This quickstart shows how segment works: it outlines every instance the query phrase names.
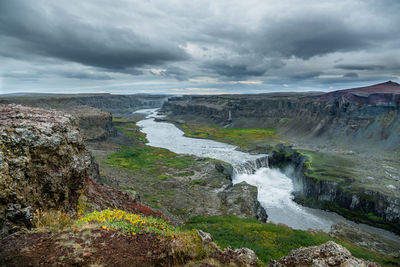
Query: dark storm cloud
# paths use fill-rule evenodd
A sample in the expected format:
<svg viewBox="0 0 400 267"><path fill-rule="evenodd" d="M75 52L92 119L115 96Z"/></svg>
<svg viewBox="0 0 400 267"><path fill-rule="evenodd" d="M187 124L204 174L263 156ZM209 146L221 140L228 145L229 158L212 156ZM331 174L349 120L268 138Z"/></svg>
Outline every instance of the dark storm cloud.
<svg viewBox="0 0 400 267"><path fill-rule="evenodd" d="M305 80L317 77L322 74L323 74L323 72L317 71L315 72L300 73L290 76L290 78L292 78L294 80Z"/></svg>
<svg viewBox="0 0 400 267"><path fill-rule="evenodd" d="M65 77L68 78L86 80L86 79L93 80L110 80L114 79L109 75L100 73L96 73L78 72L61 72L57 74L61 76L61 77Z"/></svg>
<svg viewBox="0 0 400 267"><path fill-rule="evenodd" d="M251 64L247 65L229 65L225 63L208 63L204 65L204 67L208 72L215 73L219 74L219 75L228 77L233 78L245 78L251 76L261 76L265 74L266 70L265 68L252 68Z"/></svg>
<svg viewBox="0 0 400 267"><path fill-rule="evenodd" d="M270 84L305 86L309 89L329 88L330 84L354 83L400 79L400 0L363 1L353 0L339 1L321 0L297 1L293 0L267 1L249 0L222 0L218 1L198 0L154 0L150 1L128 0L77 0L59 1L37 0L33 1L13 0L0 0L0 88L42 88L44 82L49 89L55 87L87 88L116 88L134 86L141 89L164 87L168 90L187 88L221 88L244 91ZM37 83L23 83L24 80L35 80Z"/></svg>
<svg viewBox="0 0 400 267"><path fill-rule="evenodd" d="M142 74L129 69L146 65L157 65L166 62L183 60L189 58L184 50L174 44L161 40L150 40L123 26L99 26L92 24L62 10L56 10L58 15L45 13L39 3L15 0L11 1L2 1L0 5L0 33L3 37L2 41L7 50L2 49L2 55L19 58L32 54L46 56L112 70L122 70L135 74Z"/></svg>
<svg viewBox="0 0 400 267"><path fill-rule="evenodd" d="M381 70L385 69L385 66L381 65L371 64L340 64L333 66L336 68L346 70Z"/></svg>
<svg viewBox="0 0 400 267"><path fill-rule="evenodd" d="M264 54L276 54L288 57L293 56L304 59L308 59L311 57L339 51L347 51L361 49L370 45L370 41L368 37L362 33L356 31L347 25L339 18L331 18L328 16L304 14L304 17L289 18L280 22L279 26L273 25L272 27L267 23L256 45L256 49Z"/></svg>
<svg viewBox="0 0 400 267"><path fill-rule="evenodd" d="M356 73L354 72L350 72L343 75L345 76L342 77L347 78L357 78L360 76Z"/></svg>

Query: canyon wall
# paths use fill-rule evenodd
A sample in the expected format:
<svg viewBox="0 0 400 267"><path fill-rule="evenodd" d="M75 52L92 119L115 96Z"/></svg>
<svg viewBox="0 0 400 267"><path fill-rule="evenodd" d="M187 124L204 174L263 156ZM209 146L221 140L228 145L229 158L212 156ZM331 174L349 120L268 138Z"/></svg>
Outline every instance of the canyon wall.
<svg viewBox="0 0 400 267"><path fill-rule="evenodd" d="M37 95L33 94L34 95L16 96L0 96L0 104L7 104L14 103L26 106L40 107L46 109L69 110L73 107L78 106L88 106L112 113L115 116L131 116L132 112L138 109L149 108L156 108L161 107L163 103L168 97L164 95L123 95L101 94L80 94L70 95L48 94L50 95L42 94Z"/></svg>
<svg viewBox="0 0 400 267"><path fill-rule="evenodd" d="M135 110L146 108L156 108L161 107L167 96L161 95L122 95L100 94L87 94L65 95L49 94L51 95L41 94L37 95L36 94L21 96L0 96L0 104L20 104L26 106L37 107L47 109L53 109L65 112L73 115L78 119L78 123L83 137L86 141L99 141L115 135L115 130L112 126L112 116L131 117Z"/></svg>
<svg viewBox="0 0 400 267"><path fill-rule="evenodd" d="M338 91L343 93L280 93L253 95L188 96L171 98L164 104L163 109L171 118L204 123L215 123L221 126L238 127L257 127L275 128L285 137L297 139L330 142L340 145L361 146L368 144L378 148L387 149L395 149L400 148L400 85L392 82L376 85L375 90L366 94L364 90L346 92L346 90ZM381 87L394 89L391 91L380 90Z"/></svg>
<svg viewBox="0 0 400 267"><path fill-rule="evenodd" d="M279 168L289 176L293 180L295 191L295 201L311 207L324 209L334 211L352 220L358 221L387 229L400 234L400 198L389 194L385 194L379 191L375 191L362 188L353 189L346 184L327 180L317 179L311 175L312 171L309 167L309 158L303 155L294 149L284 145L278 145L269 151L270 156L269 161L271 167Z"/></svg>

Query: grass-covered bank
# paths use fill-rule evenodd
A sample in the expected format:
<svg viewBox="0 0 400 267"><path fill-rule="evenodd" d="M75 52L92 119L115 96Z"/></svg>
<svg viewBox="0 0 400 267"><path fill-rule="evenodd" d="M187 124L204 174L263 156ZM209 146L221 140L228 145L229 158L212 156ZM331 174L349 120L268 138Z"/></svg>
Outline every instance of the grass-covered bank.
<svg viewBox="0 0 400 267"><path fill-rule="evenodd" d="M183 170L188 168L196 162L191 156L182 156L166 149L148 146L144 146L129 147L125 146L119 151L109 155L107 163L114 167L119 167L128 169L137 175L161 175L168 171L166 169L172 168L178 170Z"/></svg>
<svg viewBox="0 0 400 267"><path fill-rule="evenodd" d="M183 170L188 168L195 163L194 157L180 155L166 149L145 145L148 141L145 134L141 132L139 128L135 123L136 121L123 118L116 118L112 120L115 122L115 127L134 142L134 146L122 146L120 151L108 155L107 165L108 164L113 167L118 167L127 169L137 175L144 176L157 176L164 175L168 168L169 169Z"/></svg>
<svg viewBox="0 0 400 267"><path fill-rule="evenodd" d="M246 151L256 151L265 146L269 144L275 144L281 142L277 134L277 130L270 128L222 128L217 126L213 126L197 124L187 123L177 124L178 127L184 131L184 135L188 137L207 139L211 139L217 141L230 144L235 145Z"/></svg>
<svg viewBox="0 0 400 267"><path fill-rule="evenodd" d="M277 225L270 223L262 223L254 219L242 219L230 216L223 217L195 217L190 219L189 223L185 225L185 229L199 229L211 233L215 241L222 247L230 246L234 248L247 247L255 251L260 260L264 263L268 263L272 259L279 259L287 254L292 250L301 247L318 245L331 240L346 247L351 252L353 256L380 263L384 266L397 266L396 261L393 257L387 256L355 245L345 240L341 240L331 237L327 234L322 232L311 232L299 230L295 230L282 225Z"/></svg>

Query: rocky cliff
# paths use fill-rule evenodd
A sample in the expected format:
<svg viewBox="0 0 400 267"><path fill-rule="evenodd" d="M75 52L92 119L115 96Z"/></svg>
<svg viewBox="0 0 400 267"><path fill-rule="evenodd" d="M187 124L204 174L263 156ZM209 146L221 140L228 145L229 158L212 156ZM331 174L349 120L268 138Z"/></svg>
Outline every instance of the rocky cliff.
<svg viewBox="0 0 400 267"><path fill-rule="evenodd" d="M85 141L100 141L105 139L116 134L113 125L112 120L112 116L109 112L105 112L93 107L87 106L73 106L64 111L76 117L78 121L79 127L81 129L81 133Z"/></svg>
<svg viewBox="0 0 400 267"><path fill-rule="evenodd" d="M163 109L171 118L218 124L222 126L228 125L232 127L263 127L276 128L284 136L291 138L327 141L340 145L353 146L366 144L385 149L400 149L400 85L393 81L368 87L345 90L325 94L319 93L280 93L252 95L191 96L172 98L164 104Z"/></svg>
<svg viewBox="0 0 400 267"><path fill-rule="evenodd" d="M336 212L350 219L377 226L382 227L400 234L400 199L398 195L392 195L387 192L383 192L376 189L372 191L366 188L351 186L352 180L339 181L333 181L325 179L319 179L312 174L316 171L312 167L312 163L309 157L290 147L281 144L274 147L269 148L270 155L269 160L270 166L279 168L290 176L294 182L295 192L295 200L308 206L331 210ZM288 172L288 166L290 171Z"/></svg>
<svg viewBox="0 0 400 267"><path fill-rule="evenodd" d="M159 95L122 95L100 94L53 95L41 95L11 96L0 96L0 104L20 104L26 106L37 107L47 109L53 109L65 112L74 115L78 120L82 135L86 141L99 141L111 136L115 136L115 130L112 126L112 116L118 116L131 117L134 110L145 108L156 108L161 107L163 102L167 99L167 96Z"/></svg>
<svg viewBox="0 0 400 267"><path fill-rule="evenodd" d="M76 106L88 106L112 113L115 116L131 116L132 112L138 109L149 108L156 108L161 107L163 103L168 97L164 95L122 95L100 94L85 94L65 95L51 94L49 95L43 94L37 95L13 96L4 96L0 97L0 104L7 104L14 103L26 106L41 107L41 108L63 110L67 111Z"/></svg>
<svg viewBox="0 0 400 267"><path fill-rule="evenodd" d="M89 175L91 159L86 150L79 130L77 120L72 116L59 112L13 105L1 105L0 110L0 227L1 233L12 231L22 226L30 226L30 220L35 209L56 209L71 212L75 211L80 191Z"/></svg>

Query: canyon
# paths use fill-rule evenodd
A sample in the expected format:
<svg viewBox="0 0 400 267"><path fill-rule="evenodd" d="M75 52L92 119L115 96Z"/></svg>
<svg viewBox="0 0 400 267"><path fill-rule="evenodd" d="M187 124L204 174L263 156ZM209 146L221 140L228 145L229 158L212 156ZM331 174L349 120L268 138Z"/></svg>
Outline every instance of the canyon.
<svg viewBox="0 0 400 267"><path fill-rule="evenodd" d="M17 233L22 229L31 227L35 211L57 209L74 215L83 210L87 213L117 207L124 210L163 218L177 225L185 224L192 217L233 215L246 219L254 218L265 222L268 214L257 199L257 188L245 182L233 183L234 170L231 165L219 160L175 154L156 149L153 153L167 153L168 158L161 157L155 169L151 166L140 172L135 172L135 163L119 157L125 153L142 153L146 157L152 153L137 125L142 125L144 116L133 112L145 108L160 108L165 117L156 120L171 122L184 131L193 126L215 127L215 129L271 129L273 136L264 140L246 140L248 145L236 148L254 155L268 154L266 163L256 162L257 169L266 165L278 169L292 180L294 188L294 200L302 205L333 211L355 221L366 223L399 233L400 212L399 127L400 85L391 82L378 85L329 93L280 93L257 95L186 96L181 97L137 95L123 96L102 94L96 95L41 95L0 97L0 104L5 104L2 113L2 176L7 178L1 186L8 189L2 191L1 222L2 234ZM237 264L245 251L216 250L215 255L202 261L219 261L226 256ZM395 255L396 243L374 240L377 252ZM276 266L289 266L290 257L301 258L294 252L288 258L275 262ZM2 241L8 247L22 235L18 234ZM344 225L334 231L350 236L354 235ZM39 236L30 240L43 242L49 237ZM176 166L186 161L191 163L180 170ZM329 248L342 252L342 248L329 244ZM361 246L368 246L368 239L362 239ZM358 236L371 236L356 231ZM172 259L167 257L159 260L166 262ZM345 259L352 258L346 251ZM122 164L131 164L131 170ZM32 108L20 106L11 103L21 104ZM212 133L205 138L213 139Z"/></svg>
<svg viewBox="0 0 400 267"><path fill-rule="evenodd" d="M296 184L296 200L304 205L332 210L352 219L383 227L399 233L400 211L400 173L398 166L400 159L400 85L391 81L367 87L344 90L328 93L280 93L252 95L187 96L170 98L161 109L167 116L168 120L175 123L179 126L185 123L203 125L215 125L228 128L269 128L278 132L274 138L266 141L254 142L246 149L252 152L271 153L271 166L284 170L292 166L296 170L288 174Z"/></svg>

